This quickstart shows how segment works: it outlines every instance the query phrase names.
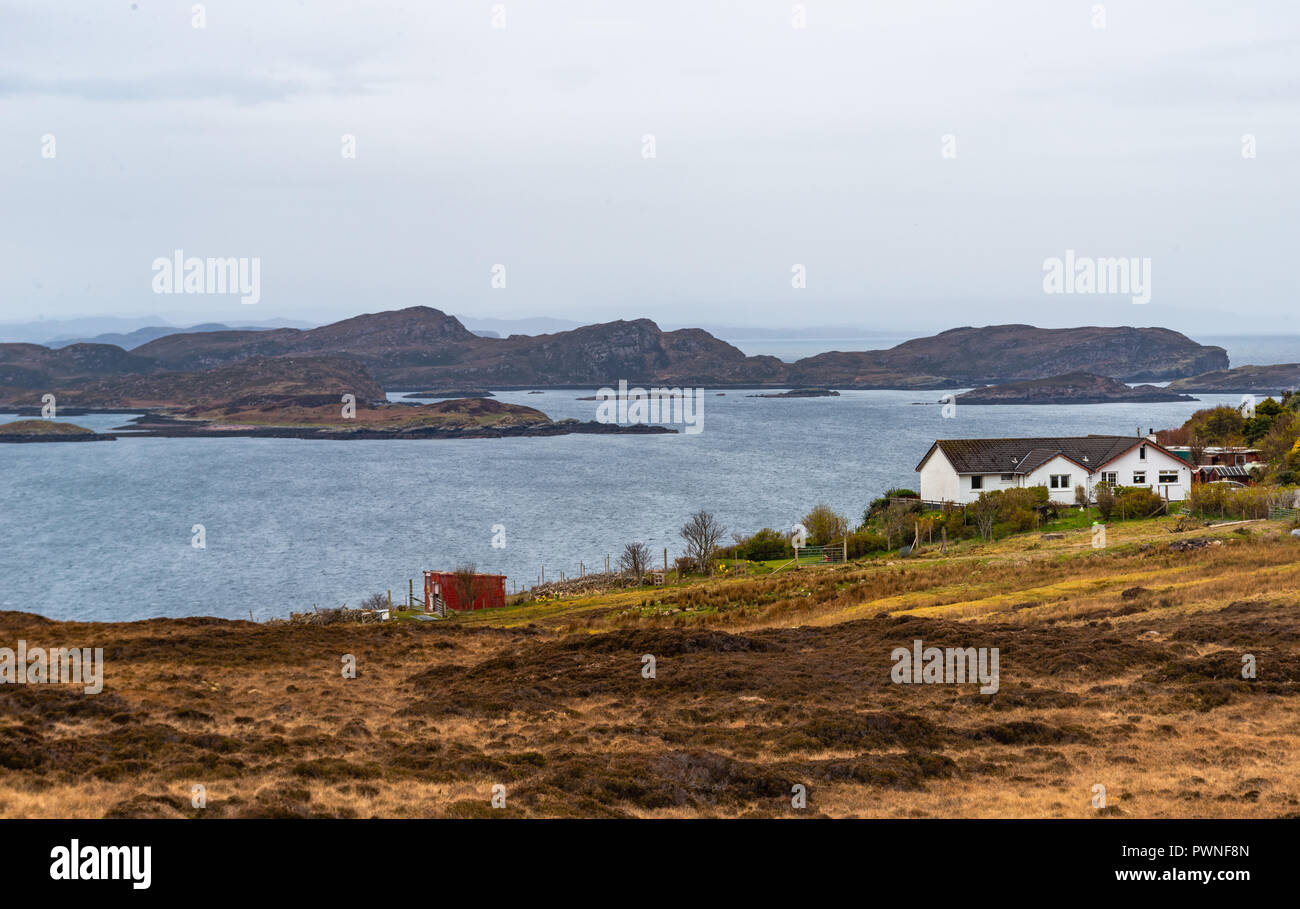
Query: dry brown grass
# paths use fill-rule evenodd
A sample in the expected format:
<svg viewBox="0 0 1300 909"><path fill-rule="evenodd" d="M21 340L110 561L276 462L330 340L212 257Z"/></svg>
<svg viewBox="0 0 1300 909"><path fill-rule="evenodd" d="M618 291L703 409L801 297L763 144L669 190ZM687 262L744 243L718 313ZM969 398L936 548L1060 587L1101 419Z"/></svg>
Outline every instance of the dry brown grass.
<svg viewBox="0 0 1300 909"><path fill-rule="evenodd" d="M0 613L0 643L105 648L105 691L92 697L56 686L0 686L0 815L8 817L189 816L874 816L1093 817L1092 785L1106 786L1110 812L1133 816L1279 816L1300 814L1300 574L1295 543L1263 524L1245 536L1219 531L1223 546L1174 553L1160 524L1143 536L1130 527L1109 550L1095 551L1077 534L1055 546L973 546L905 563L875 563L513 608L496 616L518 627L490 627L482 614L462 623L295 627L185 618L118 624L57 623L20 613ZM970 685L893 685L889 652L917 638L936 646L989 646L1001 649L1001 690L989 697ZM1240 679L1241 654L1258 659L1259 678ZM790 808L794 784L808 787L807 810ZM355 654L360 675L343 679L341 657ZM657 678L642 678L642 654L656 656ZM506 808L490 807L493 784L506 786ZM190 805L194 785L206 787L206 808Z"/></svg>

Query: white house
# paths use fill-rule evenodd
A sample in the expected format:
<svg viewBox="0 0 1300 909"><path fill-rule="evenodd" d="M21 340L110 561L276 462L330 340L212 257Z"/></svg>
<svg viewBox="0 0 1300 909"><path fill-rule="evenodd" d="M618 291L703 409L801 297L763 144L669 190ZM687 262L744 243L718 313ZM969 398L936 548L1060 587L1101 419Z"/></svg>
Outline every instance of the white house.
<svg viewBox="0 0 1300 909"><path fill-rule="evenodd" d="M920 497L927 502L972 503L983 491L1044 485L1053 501L1069 504L1075 502L1075 486L1085 486L1090 496L1096 483L1107 482L1113 485L1147 487L1171 502L1184 499L1191 487L1191 464L1156 443L1152 437L1091 435L1086 437L936 440L916 468L920 475Z"/></svg>

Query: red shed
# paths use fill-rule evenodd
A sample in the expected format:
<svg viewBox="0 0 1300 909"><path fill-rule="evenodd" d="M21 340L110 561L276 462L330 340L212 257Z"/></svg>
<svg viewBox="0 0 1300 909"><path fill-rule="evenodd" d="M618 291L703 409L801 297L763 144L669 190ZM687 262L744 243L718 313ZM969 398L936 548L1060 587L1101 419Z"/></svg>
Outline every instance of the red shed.
<svg viewBox="0 0 1300 909"><path fill-rule="evenodd" d="M469 584L468 596L462 589L456 573L424 570L426 608L433 610L440 600L447 608L455 610L474 610L505 606L505 576L493 574L474 574Z"/></svg>

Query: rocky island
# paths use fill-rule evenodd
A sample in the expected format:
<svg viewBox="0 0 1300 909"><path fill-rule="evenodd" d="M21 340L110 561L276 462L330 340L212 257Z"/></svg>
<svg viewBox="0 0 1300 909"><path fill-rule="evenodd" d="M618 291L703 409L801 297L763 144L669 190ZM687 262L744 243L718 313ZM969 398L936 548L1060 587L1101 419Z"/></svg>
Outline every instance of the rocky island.
<svg viewBox="0 0 1300 909"><path fill-rule="evenodd" d="M37 442L75 442L113 440L114 435L97 433L89 429L74 424L42 419L25 419L0 425L0 442L14 443Z"/></svg>
<svg viewBox="0 0 1300 909"><path fill-rule="evenodd" d="M1033 404L1038 405L1061 404L1139 403L1194 401L1192 397L1147 384L1131 386L1111 378L1084 373L1071 374L995 385L985 385L956 396L956 401L964 404L989 405Z"/></svg>
<svg viewBox="0 0 1300 909"><path fill-rule="evenodd" d="M1166 381L1228 368L1228 357L1222 347L1202 345L1181 334L1164 328L1104 327L1045 329L1027 325L964 327L909 341L885 350L831 351L788 363L771 356L752 356L700 329L662 330L649 319L618 320L544 335L491 338L473 334L457 318L427 306L361 315L318 328L179 332L157 338L128 351L111 344L80 343L54 349L34 344L0 344L0 402L34 403L30 392L68 389L120 376L205 371L253 359L345 358L365 367L375 382L389 391L417 392L429 389L536 389L540 387L599 387L625 377L632 384L670 386L885 389L936 389L1039 378L1082 372L1127 381Z"/></svg>
<svg viewBox="0 0 1300 909"><path fill-rule="evenodd" d="M798 388L783 392L750 395L746 397L767 398L805 398L839 396L839 392L824 388Z"/></svg>
<svg viewBox="0 0 1300 909"><path fill-rule="evenodd" d="M1279 394L1300 389L1300 363L1261 366L1249 365L1205 373L1174 381L1169 384L1169 390L1206 393L1259 394Z"/></svg>

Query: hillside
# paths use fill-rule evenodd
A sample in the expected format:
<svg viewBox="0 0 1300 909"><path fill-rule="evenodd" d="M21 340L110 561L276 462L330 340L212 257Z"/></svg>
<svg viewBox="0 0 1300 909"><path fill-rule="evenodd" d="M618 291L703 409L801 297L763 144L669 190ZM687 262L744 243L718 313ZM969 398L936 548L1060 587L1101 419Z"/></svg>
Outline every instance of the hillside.
<svg viewBox="0 0 1300 909"><path fill-rule="evenodd" d="M444 384L505 385L520 384L599 384L625 377L632 381L743 383L778 380L784 367L773 357L747 358L740 350L696 328L664 333L650 320L619 321L540 336L515 335L505 339L481 337L464 328L457 318L424 306L403 310L365 315L307 331L288 329L254 332L213 332L173 335L143 345L134 352L176 369L200 369L240 359L251 354L274 356L290 353L342 353L359 359L387 388L402 389Z"/></svg>
<svg viewBox="0 0 1300 909"><path fill-rule="evenodd" d="M910 340L888 350L853 353L833 352L800 360L791 367L790 381L806 384L824 384L866 387L907 380L907 384L888 387L938 387L1001 380L1040 378L1080 372L1129 381L1160 381L1228 367L1228 355L1222 347L1201 345L1181 334L1164 328L1094 327L1043 330L1026 324L955 328L930 337Z"/></svg>
<svg viewBox="0 0 1300 909"><path fill-rule="evenodd" d="M1175 391L1210 393L1238 393L1279 394L1300 389L1300 363L1261 366L1247 365L1230 369L1219 370L1196 375L1171 382L1168 388Z"/></svg>
<svg viewBox="0 0 1300 909"><path fill-rule="evenodd" d="M336 409L343 393L352 393L358 401L382 400L385 392L360 363L340 357L254 357L237 363L201 372L164 372L126 375L77 381L61 386L57 397L60 406L115 408L186 408L233 403L250 404L293 397L314 396L328 400ZM27 394L17 400L22 404L36 403Z"/></svg>
<svg viewBox="0 0 1300 909"><path fill-rule="evenodd" d="M365 366L379 383L391 390L471 386L604 385L618 380L669 385L778 386L930 389L1085 372L1125 380L1162 380L1228 367L1223 348L1203 346L1176 332L1155 328L1112 328L1042 329L1021 325L958 328L881 351L827 352L788 364L770 356L750 356L699 328L664 331L649 319L620 320L537 336L483 337L470 331L457 319L431 307L418 307L363 315L313 329L224 330L176 333L142 344L129 353L111 345L75 345L57 350L31 345L0 345L0 393L14 389L49 390L90 377L133 373L202 371L256 357L327 355L347 357Z"/></svg>
<svg viewBox="0 0 1300 909"><path fill-rule="evenodd" d="M983 405L1040 404L1089 404L1130 402L1141 403L1183 401L1195 401L1190 396L1168 391L1153 385L1130 386L1117 380L1085 373L1074 373L1043 379L1034 379L995 385L986 385L956 396L959 403Z"/></svg>
<svg viewBox="0 0 1300 909"><path fill-rule="evenodd" d="M39 704L16 686L5 694L12 721L0 741L0 812L6 816L231 817L1259 817L1293 816L1300 801L1300 755L1295 734L1300 690L1300 564L1287 525L1272 522L1179 533L1164 519L1115 525L1107 550L1096 550L1088 527L1050 539L1031 533L994 544L968 542L901 561L892 557L762 576L732 577L524 603L443 620L299 626L197 618L115 623L55 622L26 612L0 613L3 637L68 648L93 640L131 668L106 674L101 698L51 687ZM917 640L938 648L999 648L998 690L981 694L979 683L897 684L892 677L894 649L911 650ZM196 765L238 776L238 786L212 784L203 810L190 799ZM359 655L357 679L326 671L344 652ZM1242 653L1258 656L1259 678L1242 679ZM508 787L507 808L490 807L495 783ZM807 787L807 808L791 805L794 783ZM655 678L641 675L646 653L656 658ZM1108 790L1105 808L1092 802L1098 782ZM1193 537L1213 537L1219 544L1187 549Z"/></svg>
<svg viewBox="0 0 1300 909"><path fill-rule="evenodd" d="M74 382L88 379L154 371L159 367L153 359L128 352L117 346L102 344L74 344L59 348L50 348L35 344L0 344L0 400L12 399L13 393L20 390L36 390L50 392ZM21 396L30 403L31 394Z"/></svg>

